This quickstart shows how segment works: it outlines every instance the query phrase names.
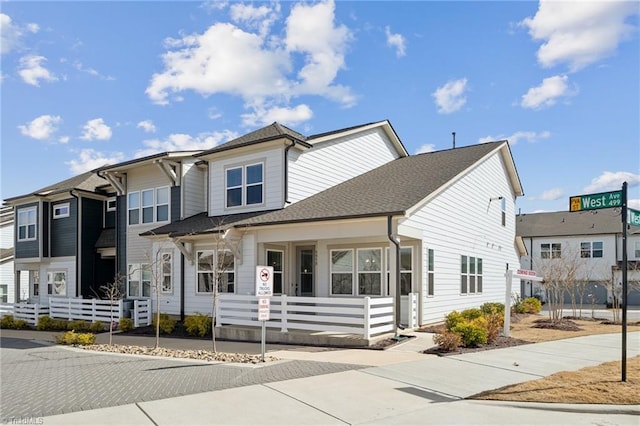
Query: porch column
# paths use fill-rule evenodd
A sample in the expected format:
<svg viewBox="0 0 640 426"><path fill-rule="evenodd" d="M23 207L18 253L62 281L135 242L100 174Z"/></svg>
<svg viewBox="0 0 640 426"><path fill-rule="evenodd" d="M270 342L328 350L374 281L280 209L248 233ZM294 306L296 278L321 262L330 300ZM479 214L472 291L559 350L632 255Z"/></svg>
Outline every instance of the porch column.
<svg viewBox="0 0 640 426"><path fill-rule="evenodd" d="M19 303L20 301L20 296L21 292L20 285L20 275L21 271L19 270L15 270L14 273L14 293L13 302L15 303Z"/></svg>

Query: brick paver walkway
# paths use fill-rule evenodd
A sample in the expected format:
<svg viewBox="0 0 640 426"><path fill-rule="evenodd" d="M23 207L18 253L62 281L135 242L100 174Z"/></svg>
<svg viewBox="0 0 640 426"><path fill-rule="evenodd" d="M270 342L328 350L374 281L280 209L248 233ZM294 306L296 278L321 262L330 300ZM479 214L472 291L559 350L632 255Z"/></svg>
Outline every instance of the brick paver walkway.
<svg viewBox="0 0 640 426"><path fill-rule="evenodd" d="M203 392L312 376L363 368L359 365L294 360L242 365L216 364L138 356L124 356L85 352L54 346L44 346L13 338L1 337L0 342L1 373L0 396L0 413L3 421L18 417L38 417L160 399Z"/></svg>

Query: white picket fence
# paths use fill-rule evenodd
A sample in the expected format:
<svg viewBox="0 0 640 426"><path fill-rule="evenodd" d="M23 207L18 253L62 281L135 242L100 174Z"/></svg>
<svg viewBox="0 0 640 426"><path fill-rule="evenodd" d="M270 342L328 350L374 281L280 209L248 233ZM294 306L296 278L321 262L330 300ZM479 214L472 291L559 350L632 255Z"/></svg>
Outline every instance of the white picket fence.
<svg viewBox="0 0 640 426"><path fill-rule="evenodd" d="M359 298L346 298L296 297L283 295L270 297L270 318L266 323L266 327L279 328L282 333L294 329L355 334L367 338L394 330L394 299L390 297L373 298L369 297ZM256 296L248 296L221 294L218 300L216 311L216 326L229 325L260 326L262 322L258 318L258 300ZM409 324L411 328L417 326L417 296L407 298L407 302L412 306Z"/></svg>
<svg viewBox="0 0 640 426"><path fill-rule="evenodd" d="M24 320L32 326L36 326L40 316L45 316L49 315L49 307L37 304L21 303L2 303L0 306L0 317L8 315L12 315L14 319L19 319Z"/></svg>
<svg viewBox="0 0 640 426"><path fill-rule="evenodd" d="M122 299L112 302L108 300L72 298L57 298L51 297L49 300L49 317L68 320L82 320L90 322L96 322L98 321L110 323L112 320L117 321L124 316L124 305Z"/></svg>
<svg viewBox="0 0 640 426"><path fill-rule="evenodd" d="M138 327L150 325L152 322L152 315L151 300L134 300L132 315L134 323L134 327Z"/></svg>

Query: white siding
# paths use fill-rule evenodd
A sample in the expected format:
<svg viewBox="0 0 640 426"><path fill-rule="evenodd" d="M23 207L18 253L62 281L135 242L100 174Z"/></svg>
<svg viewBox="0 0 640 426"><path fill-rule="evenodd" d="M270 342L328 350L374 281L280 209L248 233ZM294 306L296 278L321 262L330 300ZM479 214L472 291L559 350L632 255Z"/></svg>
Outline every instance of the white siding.
<svg viewBox="0 0 640 426"><path fill-rule="evenodd" d="M288 201L294 203L382 165L399 157L395 148L381 129L377 128L353 135L326 142L322 142L308 151L301 152L294 150L289 151L289 168Z"/></svg>
<svg viewBox="0 0 640 426"><path fill-rule="evenodd" d="M194 165L194 161L187 161L183 161L182 170L183 174L181 186L182 188L182 218L186 218L205 211L206 207L206 202L205 171Z"/></svg>
<svg viewBox="0 0 640 426"><path fill-rule="evenodd" d="M409 219L402 221L404 225L423 230L423 256L421 268L422 323L427 324L442 321L447 313L471 307L478 307L488 301L505 302L505 270L508 264L510 269L517 269L520 265L514 244L515 236L515 200L507 177L507 173L499 154L496 154L454 183L438 196L413 214ZM483 258L483 293L460 295L460 259L462 255ZM434 249L435 292L433 297L426 297L427 269L427 249ZM490 198L506 197L506 227L501 224L501 201Z"/></svg>
<svg viewBox="0 0 640 426"><path fill-rule="evenodd" d="M0 264L0 285L6 285L7 302L11 303L15 301L15 287L14 282L15 278L14 271L14 262L11 260Z"/></svg>
<svg viewBox="0 0 640 426"><path fill-rule="evenodd" d="M217 160L209 162L209 215L213 216L275 209L282 208L284 204L283 195L284 177L283 162L283 148L276 148ZM258 163L264 163L263 204L246 207L225 208L226 199L225 172L226 168Z"/></svg>
<svg viewBox="0 0 640 426"><path fill-rule="evenodd" d="M162 253L167 253L171 254L171 267L172 291L169 293L160 293L159 303L161 308L161 313L176 315L180 315L180 298L181 294L180 287L180 279L181 275L180 264L181 253L172 243L168 241L158 242L153 244L153 253L158 253L157 260L153 264L158 267L152 275L153 277L151 297L152 303L152 309L155 313L157 309L157 304L156 289L160 289L162 280L161 257ZM156 278L158 281L156 284Z"/></svg>

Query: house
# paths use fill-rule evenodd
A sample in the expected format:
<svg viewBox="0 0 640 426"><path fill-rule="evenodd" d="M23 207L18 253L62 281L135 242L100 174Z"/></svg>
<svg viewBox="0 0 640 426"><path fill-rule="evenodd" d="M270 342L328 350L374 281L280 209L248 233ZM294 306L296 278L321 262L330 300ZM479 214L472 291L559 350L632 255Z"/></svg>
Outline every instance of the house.
<svg viewBox="0 0 640 426"><path fill-rule="evenodd" d="M567 211L520 214L516 216L516 232L523 240L528 252L521 260L521 266L526 269L535 270L541 275L561 274L553 265L560 265L571 271L571 279L575 284L574 300L586 305L611 303L616 292L620 291L622 280L622 229L621 212L619 208L606 209L578 212ZM627 247L629 294L629 305L640 305L640 230L636 227L628 227ZM522 296L545 296L543 285L524 281L522 285ZM565 303L571 303L572 295L569 291L565 296Z"/></svg>
<svg viewBox="0 0 640 426"><path fill-rule="evenodd" d="M101 285L113 278L113 260L100 256L95 246L108 224L108 213L113 207L108 182L91 171L51 185L34 192L4 200L16 217L13 227L14 266L16 299L47 305L49 297L79 297L83 295L95 298Z"/></svg>
<svg viewBox="0 0 640 426"><path fill-rule="evenodd" d="M153 259L171 258L171 268L160 268L160 273L147 273L148 282L153 275L170 284L162 287L161 311L178 315L212 312L212 292L217 283L219 293L241 298L255 294L255 273L257 265L271 265L274 269L274 294L332 302L396 296L398 280L404 307L410 294L417 297L419 324L440 322L447 313L493 301L505 301L505 269L517 269L523 248L515 234L515 199L524 193L506 140L409 156L388 120L307 137L276 123L194 156L206 164L206 211L140 233L152 243ZM127 285L137 289L139 276L135 274ZM127 247L129 266L138 262Z"/></svg>
<svg viewBox="0 0 640 426"><path fill-rule="evenodd" d="M15 291L14 276L14 217L13 208L6 206L0 207L0 303L12 303L21 299L22 295ZM26 276L22 281L24 291L28 291Z"/></svg>

